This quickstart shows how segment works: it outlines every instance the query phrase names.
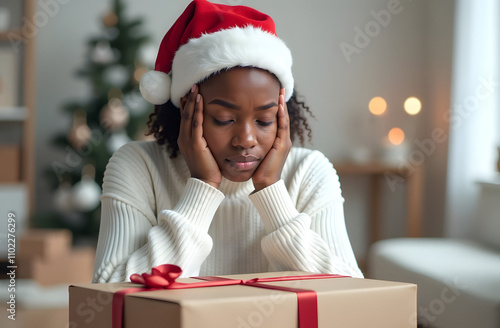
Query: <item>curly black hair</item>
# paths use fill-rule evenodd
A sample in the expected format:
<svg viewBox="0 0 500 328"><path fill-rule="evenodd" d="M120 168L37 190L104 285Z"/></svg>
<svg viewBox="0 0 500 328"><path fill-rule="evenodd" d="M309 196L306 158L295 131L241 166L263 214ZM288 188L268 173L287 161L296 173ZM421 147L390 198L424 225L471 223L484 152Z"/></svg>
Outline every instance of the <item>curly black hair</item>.
<svg viewBox="0 0 500 328"><path fill-rule="evenodd" d="M147 123L148 129L146 135L153 135L161 146L167 142L167 149L170 153L170 158L176 158L179 148L177 142L179 133L181 116L180 111L170 100L166 103L161 105L155 105L154 112L149 115L149 119ZM312 131L305 115L307 113L314 118L313 114L308 107L303 101L299 101L295 89L293 95L287 103L287 107L290 121L290 135L292 142L298 137L301 146L305 146L306 136L309 143L312 139Z"/></svg>

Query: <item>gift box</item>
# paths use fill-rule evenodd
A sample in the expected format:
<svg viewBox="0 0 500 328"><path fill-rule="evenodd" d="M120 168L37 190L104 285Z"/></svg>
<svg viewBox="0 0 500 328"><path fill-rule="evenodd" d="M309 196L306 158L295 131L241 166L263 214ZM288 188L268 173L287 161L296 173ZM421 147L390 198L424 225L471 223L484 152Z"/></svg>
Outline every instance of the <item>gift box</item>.
<svg viewBox="0 0 500 328"><path fill-rule="evenodd" d="M18 278L32 279L41 285L68 284L75 283L87 283L92 281L93 269L95 255L95 251L92 247L73 248L57 257L48 259L39 257L27 259L20 258L18 261Z"/></svg>
<svg viewBox="0 0 500 328"><path fill-rule="evenodd" d="M15 183L20 181L20 164L21 154L20 147L16 145L6 145L2 144L0 147L0 183ZM1 88L1 78L0 80L0 90Z"/></svg>
<svg viewBox="0 0 500 328"><path fill-rule="evenodd" d="M19 246L18 257L24 259L29 259L37 257L46 260L57 258L70 252L72 245L72 235L70 231L66 229L34 229L24 232L19 238Z"/></svg>
<svg viewBox="0 0 500 328"><path fill-rule="evenodd" d="M72 232L66 229L32 229L22 234L19 239L19 255L17 259L18 265L18 278L32 279L43 285L79 283L91 282L93 273L93 269L95 254L95 249L91 247L72 247Z"/></svg>
<svg viewBox="0 0 500 328"><path fill-rule="evenodd" d="M250 281L250 285L233 285L178 289L156 289L146 290L140 285L132 283L117 283L73 285L69 287L69 325L77 327L111 328L116 327L116 317L124 319L122 327L131 328L153 326L157 327L182 328L216 327L221 328L244 328L329 327L370 327L393 328L416 327L416 285L405 283L345 277L323 277L308 279L314 274L302 272L275 272L270 273L222 276L222 280ZM308 299L314 293L317 308L309 308L294 290L304 291ZM188 284L201 285L199 278L183 278L176 280L184 287ZM316 324L304 324L304 320L317 319ZM256 282L256 278L265 280L272 276L271 282ZM117 301L119 295L124 296L123 304ZM251 284L269 286L262 288ZM208 278L217 281L218 277ZM286 290L271 289L278 288Z"/></svg>

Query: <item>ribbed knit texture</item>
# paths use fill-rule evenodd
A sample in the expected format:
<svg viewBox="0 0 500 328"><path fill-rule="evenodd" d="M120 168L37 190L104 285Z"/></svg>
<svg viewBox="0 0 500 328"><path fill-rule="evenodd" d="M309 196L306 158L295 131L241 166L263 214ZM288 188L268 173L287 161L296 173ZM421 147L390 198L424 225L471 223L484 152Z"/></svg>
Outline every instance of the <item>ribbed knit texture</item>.
<svg viewBox="0 0 500 328"><path fill-rule="evenodd" d="M254 194L253 181L238 183L223 179L219 190L199 180L192 178L182 156L170 160L167 150L155 142L131 142L120 149L114 154L107 166L103 186L101 224L94 271L94 282L128 281L131 274L149 272L151 267L166 263L178 264L183 270L183 276L215 275L290 270L341 274L362 277L352 250L345 226L343 210L343 200L337 175L330 162L319 152L301 148L292 148L282 173L282 180Z"/></svg>

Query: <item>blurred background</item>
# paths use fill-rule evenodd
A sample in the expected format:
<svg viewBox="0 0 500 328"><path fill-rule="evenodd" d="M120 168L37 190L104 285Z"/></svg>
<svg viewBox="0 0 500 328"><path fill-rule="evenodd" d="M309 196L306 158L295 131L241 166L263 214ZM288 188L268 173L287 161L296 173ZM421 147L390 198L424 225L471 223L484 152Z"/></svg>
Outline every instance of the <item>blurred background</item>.
<svg viewBox="0 0 500 328"><path fill-rule="evenodd" d="M500 327L500 137L499 88L500 34L498 1L438 0L324 0L302 1L229 0L213 2L251 6L274 17L278 34L293 52L293 70L297 91L316 116L309 119L313 132L312 143L305 146L323 151L338 171L344 197L347 228L356 257L366 277L419 283L419 325L431 327ZM105 0L0 0L0 186L2 283L0 297L7 297L9 260L16 259L18 286L18 327L29 327L32 321L47 322L51 328L67 325L67 284L90 281L100 216L99 198L104 168L111 154L127 141L144 139L145 122L153 108L140 97L137 84L144 72L153 68L160 39L190 1L184 0ZM16 235L16 251L12 248L8 233ZM0 322L14 323L1 316Z"/></svg>

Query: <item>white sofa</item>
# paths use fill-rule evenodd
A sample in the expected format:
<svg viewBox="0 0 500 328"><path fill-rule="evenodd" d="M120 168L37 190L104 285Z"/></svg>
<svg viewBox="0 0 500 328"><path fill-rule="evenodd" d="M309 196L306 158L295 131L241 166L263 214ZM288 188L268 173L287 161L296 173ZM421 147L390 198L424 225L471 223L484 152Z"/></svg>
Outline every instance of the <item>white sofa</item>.
<svg viewBox="0 0 500 328"><path fill-rule="evenodd" d="M475 240L462 240L446 238L406 238L383 240L374 244L370 250L368 275L371 278L416 283L418 287L418 326L438 328L500 328L500 178L499 182L481 183L482 192L476 217L478 229Z"/></svg>

